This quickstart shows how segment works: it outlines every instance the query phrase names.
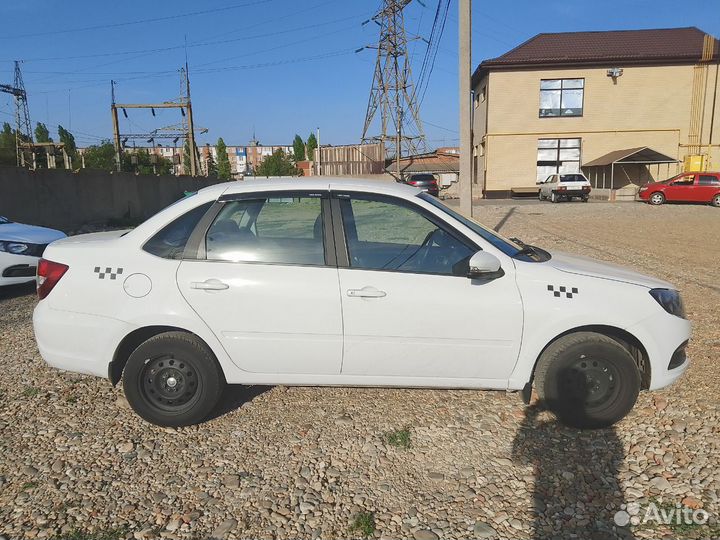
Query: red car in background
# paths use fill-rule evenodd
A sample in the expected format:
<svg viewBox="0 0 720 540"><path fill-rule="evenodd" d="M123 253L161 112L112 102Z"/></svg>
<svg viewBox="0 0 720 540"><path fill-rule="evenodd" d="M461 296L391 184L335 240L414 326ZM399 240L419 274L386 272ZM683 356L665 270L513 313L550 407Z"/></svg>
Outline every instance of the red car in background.
<svg viewBox="0 0 720 540"><path fill-rule="evenodd" d="M688 202L709 203L716 207L720 207L720 172L687 172L664 181L646 184L640 187L639 192L640 199L654 205L658 205L668 202Z"/></svg>

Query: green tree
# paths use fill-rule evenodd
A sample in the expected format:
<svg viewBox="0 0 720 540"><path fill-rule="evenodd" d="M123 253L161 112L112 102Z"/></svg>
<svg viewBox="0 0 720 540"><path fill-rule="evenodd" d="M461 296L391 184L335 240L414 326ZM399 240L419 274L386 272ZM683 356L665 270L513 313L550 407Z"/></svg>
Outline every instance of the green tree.
<svg viewBox="0 0 720 540"><path fill-rule="evenodd" d="M83 153L84 161L86 168L103 170L108 171L113 171L116 169L115 160L115 149L113 143L107 140L103 140L99 145L93 145L85 149Z"/></svg>
<svg viewBox="0 0 720 540"><path fill-rule="evenodd" d="M227 180L231 179L232 172L230 163L227 152L227 148L222 138L219 138L216 145L217 156L217 175L219 179Z"/></svg>
<svg viewBox="0 0 720 540"><path fill-rule="evenodd" d="M36 142L40 143L53 142L51 137L49 135L49 131L45 124L38 122L34 130L35 134Z"/></svg>
<svg viewBox="0 0 720 540"><path fill-rule="evenodd" d="M311 133L308 138L306 145L307 157L308 160L314 161L314 152L318 145L316 137L314 133Z"/></svg>
<svg viewBox="0 0 720 540"><path fill-rule="evenodd" d="M15 133L9 123L4 122L2 126L2 131L0 131L0 165L16 165L17 162L16 157L16 148Z"/></svg>
<svg viewBox="0 0 720 540"><path fill-rule="evenodd" d="M217 177L218 173L218 168L212 153L212 149L211 149L208 144L207 149L206 165L207 173L207 177Z"/></svg>
<svg viewBox="0 0 720 540"><path fill-rule="evenodd" d="M296 134L293 142L293 146L294 158L296 162L305 160L305 144L300 136Z"/></svg>
<svg viewBox="0 0 720 540"><path fill-rule="evenodd" d="M64 144L65 148L65 152L69 155L74 164L77 160L77 149L75 139L72 133L71 133L59 125L58 130L59 141Z"/></svg>
<svg viewBox="0 0 720 540"><path fill-rule="evenodd" d="M276 152L269 156L257 167L256 176L264 176L268 177L273 176L288 176L299 175L300 171L295 166L291 160L282 149L278 149Z"/></svg>

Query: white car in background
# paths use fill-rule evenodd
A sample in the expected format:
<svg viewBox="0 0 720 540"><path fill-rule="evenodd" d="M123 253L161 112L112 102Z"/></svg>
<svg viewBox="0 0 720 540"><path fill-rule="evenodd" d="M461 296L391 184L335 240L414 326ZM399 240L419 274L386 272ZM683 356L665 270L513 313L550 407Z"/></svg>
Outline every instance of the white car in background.
<svg viewBox="0 0 720 540"><path fill-rule="evenodd" d="M633 406L640 390L661 388L675 381L689 365L685 353L691 326L685 315L679 293L670 284L627 269L511 241L450 209L434 197L403 184L316 177L223 183L206 188L168 207L133 230L75 236L50 244L38 270L38 303L32 320L41 356L53 367L110 378L113 385L122 379L127 400L138 414L155 425L180 426L203 421L218 403L225 384L333 385L528 390L534 385L541 399L566 423L580 427L605 427L624 417Z"/></svg>
<svg viewBox="0 0 720 540"><path fill-rule="evenodd" d="M570 174L554 174L549 176L543 181L538 182L539 188L538 197L540 201L547 199L554 203L564 200L570 201L574 198L580 198L584 203L588 201L591 190L591 185L588 179L582 173L574 173Z"/></svg>
<svg viewBox="0 0 720 540"><path fill-rule="evenodd" d="M63 232L47 228L11 222L8 218L0 216L0 286L16 284L33 281L36 275L36 268L39 260L48 244L56 240L66 237Z"/></svg>

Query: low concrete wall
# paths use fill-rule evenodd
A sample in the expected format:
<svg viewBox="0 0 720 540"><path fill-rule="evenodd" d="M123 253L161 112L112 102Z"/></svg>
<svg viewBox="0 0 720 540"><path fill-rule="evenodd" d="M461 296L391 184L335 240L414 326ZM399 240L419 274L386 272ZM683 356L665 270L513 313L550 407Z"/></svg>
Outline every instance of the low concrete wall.
<svg viewBox="0 0 720 540"><path fill-rule="evenodd" d="M179 176L143 176L130 173L110 173L103 171L84 169L77 173L65 170L50 170L44 169L33 171L15 167L0 167L0 214L16 222L52 227L67 232L108 225L112 226L135 225L183 196L184 191L194 191L221 181L214 178Z"/></svg>

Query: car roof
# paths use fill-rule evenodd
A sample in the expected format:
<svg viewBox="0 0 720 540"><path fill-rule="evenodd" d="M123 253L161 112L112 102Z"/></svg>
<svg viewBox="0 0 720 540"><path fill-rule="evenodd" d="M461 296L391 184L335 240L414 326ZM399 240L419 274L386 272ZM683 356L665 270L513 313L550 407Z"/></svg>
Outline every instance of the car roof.
<svg viewBox="0 0 720 540"><path fill-rule="evenodd" d="M240 181L231 181L213 185L200 190L203 194L212 194L216 196L238 194L249 192L254 192L282 190L352 190L393 195L404 197L412 197L420 193L420 189L387 179L372 180L368 179L344 177L318 176L320 177L287 177L253 178Z"/></svg>

